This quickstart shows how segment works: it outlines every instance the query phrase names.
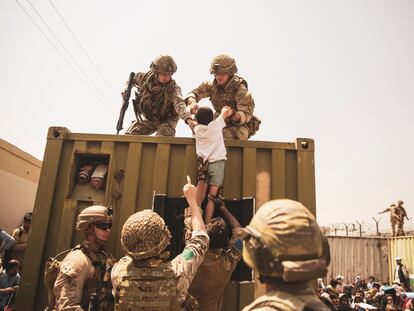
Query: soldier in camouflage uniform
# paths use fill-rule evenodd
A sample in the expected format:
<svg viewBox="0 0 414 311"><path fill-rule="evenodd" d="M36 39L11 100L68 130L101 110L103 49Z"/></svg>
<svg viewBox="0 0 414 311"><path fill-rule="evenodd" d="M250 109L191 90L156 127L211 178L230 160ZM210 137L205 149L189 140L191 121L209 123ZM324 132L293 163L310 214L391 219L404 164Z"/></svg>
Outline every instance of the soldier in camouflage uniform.
<svg viewBox="0 0 414 311"><path fill-rule="evenodd" d="M403 206L404 202L402 200L398 200L398 204L396 210L398 216L397 227L397 236L404 236L405 234L403 226L404 226L404 218L406 218L408 222L409 219L407 215L407 213L404 207Z"/></svg>
<svg viewBox="0 0 414 311"><path fill-rule="evenodd" d="M171 77L177 71L177 66L172 57L167 55L161 55L152 62L150 66L151 70L145 73L141 72L136 73L133 85L137 88L136 97L134 104L134 108L137 118L126 131L126 134L143 135L152 135L155 131L157 136L175 136L175 129L180 117L185 121L192 118L190 113L186 111L186 106L182 96L181 89ZM125 92L121 94L124 96Z"/></svg>
<svg viewBox="0 0 414 311"><path fill-rule="evenodd" d="M246 140L258 130L261 121L257 117L253 115L254 109L254 101L248 89L247 82L241 77L237 75L237 67L234 59L226 55L220 55L213 59L210 69L210 73L214 74L215 78L213 82L205 82L188 94L185 100L187 105L190 105L190 111L194 114L198 107L197 103L203 98L209 98L216 112L215 117L219 115L223 106L230 106L233 110L233 114L226 119L226 126L223 130L224 139L233 139Z"/></svg>
<svg viewBox="0 0 414 311"><path fill-rule="evenodd" d="M399 221L399 216L397 213L397 207L393 202L390 206L383 211L378 213L379 214L390 212L390 221L392 232L392 236L396 236L396 226Z"/></svg>
<svg viewBox="0 0 414 311"><path fill-rule="evenodd" d="M76 229L85 232L86 240L72 250L64 259L60 265L60 269L54 287L54 292L57 311L64 310L88 311L91 294L98 294L98 310L113 310L113 297L111 292L112 286L110 280L110 272L114 262L114 258L105 246L111 234L112 218L111 214L106 207L96 205L87 208L82 211L77 218Z"/></svg>
<svg viewBox="0 0 414 311"><path fill-rule="evenodd" d="M172 260L168 261L169 253L164 250L171 240L171 234L163 219L151 210L145 210L134 214L128 218L122 229L121 242L127 254L114 267L112 271L112 280L115 299L115 310L123 311L132 310L152 310L156 311L177 310L193 310L194 306L188 306L188 288L208 248L209 240L196 200L196 189L187 178L188 182L184 187L184 194L190 206L193 231L191 236L182 253Z"/></svg>
<svg viewBox="0 0 414 311"><path fill-rule="evenodd" d="M256 310L300 311L321 310L329 310L318 298L312 285L312 280L326 275L330 259L328 242L323 235L312 214L301 204L295 201L285 199L271 201L260 207L245 230L247 235L244 242L243 253L243 258L247 265L256 270L262 283L266 284L266 294L258 298L251 304L243 309L243 311Z"/></svg>

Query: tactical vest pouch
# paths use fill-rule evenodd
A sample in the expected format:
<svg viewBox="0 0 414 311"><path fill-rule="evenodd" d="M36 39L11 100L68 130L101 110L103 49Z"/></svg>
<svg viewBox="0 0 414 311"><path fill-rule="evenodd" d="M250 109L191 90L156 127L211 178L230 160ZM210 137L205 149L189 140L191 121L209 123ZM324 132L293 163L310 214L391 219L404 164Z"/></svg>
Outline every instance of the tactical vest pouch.
<svg viewBox="0 0 414 311"><path fill-rule="evenodd" d="M247 126L249 129L249 135L252 136L258 131L261 123L261 120L257 117L253 115L249 122L248 121Z"/></svg>
<svg viewBox="0 0 414 311"><path fill-rule="evenodd" d="M162 264L161 266L155 267L135 268L127 274L119 285L119 300L115 307L115 310L123 311L136 310L155 310L160 311L175 310L179 310L177 299L176 287L174 279L174 273L168 265Z"/></svg>
<svg viewBox="0 0 414 311"><path fill-rule="evenodd" d="M54 310L55 308L55 297L53 289L54 289L54 284L57 278L58 273L59 273L61 261L57 260L60 256L78 248L78 246L74 248L67 250L64 251L55 256L54 258L50 257L46 262L44 274L44 285L47 291L48 299L48 305L46 309L44 310Z"/></svg>

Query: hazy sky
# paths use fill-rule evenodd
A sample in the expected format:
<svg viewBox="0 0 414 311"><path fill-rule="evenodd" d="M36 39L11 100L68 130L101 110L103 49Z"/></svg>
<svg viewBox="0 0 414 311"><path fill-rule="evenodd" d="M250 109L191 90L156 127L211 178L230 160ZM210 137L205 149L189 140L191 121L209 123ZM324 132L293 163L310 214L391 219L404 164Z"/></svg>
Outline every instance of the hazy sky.
<svg viewBox="0 0 414 311"><path fill-rule="evenodd" d="M0 137L42 160L48 126L65 126L73 132L114 133L120 104L119 93L131 71L147 71L151 60L160 54L172 54L178 65L178 71L174 77L185 93L209 78L209 63L217 54L228 53L236 59L240 74L247 79L256 104L255 114L262 118L262 127L253 139L293 142L296 137L310 137L316 141L317 212L320 223L364 221L372 226L371 217L394 201L404 199L409 216L414 216L414 139L414 89L414 0L276 1L119 1L51 0L106 80L101 79L48 0L0 0ZM44 37L18 4L20 3L78 74L74 72ZM190 136L190 132L180 120L176 136ZM34 7L72 57L70 57L38 16ZM124 124L128 124L133 117L131 108Z"/></svg>

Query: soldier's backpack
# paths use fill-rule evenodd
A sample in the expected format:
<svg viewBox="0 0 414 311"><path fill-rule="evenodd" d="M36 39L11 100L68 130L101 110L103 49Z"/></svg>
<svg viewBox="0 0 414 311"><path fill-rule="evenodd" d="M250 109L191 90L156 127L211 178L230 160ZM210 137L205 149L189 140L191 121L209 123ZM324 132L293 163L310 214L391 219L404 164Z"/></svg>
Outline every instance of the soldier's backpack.
<svg viewBox="0 0 414 311"><path fill-rule="evenodd" d="M57 278L60 268L61 261L57 259L67 253L71 251L76 249L80 249L79 245L74 248L64 251L58 254L54 257L51 257L46 261L44 275L44 285L47 291L48 299L48 306L44 310L55 310L55 297L53 289L54 289L54 284Z"/></svg>

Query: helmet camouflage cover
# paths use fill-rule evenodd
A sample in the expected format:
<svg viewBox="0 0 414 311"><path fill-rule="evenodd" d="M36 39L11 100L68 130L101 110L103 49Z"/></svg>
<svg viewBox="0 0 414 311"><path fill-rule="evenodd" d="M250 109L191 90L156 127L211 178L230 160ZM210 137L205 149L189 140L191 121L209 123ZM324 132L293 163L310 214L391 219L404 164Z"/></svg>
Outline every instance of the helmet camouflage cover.
<svg viewBox="0 0 414 311"><path fill-rule="evenodd" d="M174 74L177 70L177 66L175 62L171 56L167 55L161 55L158 57L151 63L150 68L154 73L162 72L166 72L172 74Z"/></svg>
<svg viewBox="0 0 414 311"><path fill-rule="evenodd" d="M170 241L171 237L170 232L163 219L156 213L150 210L143 210L132 215L128 218L122 228L121 237L121 243L127 253L135 260L141 260L157 256L166 248Z"/></svg>
<svg viewBox="0 0 414 311"><path fill-rule="evenodd" d="M77 230L82 230L82 231L86 230L89 226L90 224L99 222L112 221L112 218L111 213L107 207L99 205L94 205L89 207L88 207L81 211L77 218L76 227Z"/></svg>
<svg viewBox="0 0 414 311"><path fill-rule="evenodd" d="M284 199L282 200L275 200L268 202L259 208L246 229L248 236L244 243L243 254L243 258L247 265L257 270L261 276L276 277L281 277L286 281L299 281L311 279L326 274L326 267L329 260L329 246L325 245L324 237L313 215L301 203L291 200ZM249 236L256 236L262 245L266 245L266 249L270 252L269 256L260 256L259 252L252 245L254 241L250 241ZM262 269L259 263L263 264L269 269Z"/></svg>
<svg viewBox="0 0 414 311"><path fill-rule="evenodd" d="M211 74L215 74L226 73L230 75L228 76L233 76L237 71L237 67L235 61L232 57L225 55L219 55L215 57L211 63L210 72Z"/></svg>

